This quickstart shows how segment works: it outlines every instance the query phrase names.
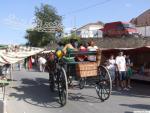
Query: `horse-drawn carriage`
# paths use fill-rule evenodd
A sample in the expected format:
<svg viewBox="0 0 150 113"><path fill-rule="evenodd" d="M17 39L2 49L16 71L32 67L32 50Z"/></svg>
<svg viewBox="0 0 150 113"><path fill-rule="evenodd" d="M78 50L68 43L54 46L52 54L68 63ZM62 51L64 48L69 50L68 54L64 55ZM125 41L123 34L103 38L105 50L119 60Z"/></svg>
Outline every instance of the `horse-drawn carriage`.
<svg viewBox="0 0 150 113"><path fill-rule="evenodd" d="M50 61L49 66L50 84L50 88L53 92L54 90L58 92L60 104L63 106L67 103L68 95L68 88L71 84L72 86L72 78L77 78L78 82L79 80L79 85L80 89L84 88L84 87L86 83L86 79L90 79L94 85L96 90L96 92L100 100L104 101L108 99L110 96L112 88L112 84L109 72L105 66L101 65L101 52L99 51L91 51L83 52L76 51L68 53L67 57L57 58L53 61ZM75 61L74 58L80 55L87 55L85 56L91 55L95 55L96 57L96 61L93 62L89 61ZM73 76L75 77L72 77Z"/></svg>

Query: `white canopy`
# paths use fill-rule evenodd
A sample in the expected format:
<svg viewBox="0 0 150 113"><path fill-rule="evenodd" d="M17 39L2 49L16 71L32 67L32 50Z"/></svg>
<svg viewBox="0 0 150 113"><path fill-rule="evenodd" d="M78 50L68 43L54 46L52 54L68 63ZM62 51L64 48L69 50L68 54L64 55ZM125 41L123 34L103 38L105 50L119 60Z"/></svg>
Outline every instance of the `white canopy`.
<svg viewBox="0 0 150 113"><path fill-rule="evenodd" d="M45 50L42 48L28 47L14 47L16 48L12 47L11 48L7 48L7 50L0 50L0 66L4 65L5 64L12 64L24 59L28 57L39 53Z"/></svg>

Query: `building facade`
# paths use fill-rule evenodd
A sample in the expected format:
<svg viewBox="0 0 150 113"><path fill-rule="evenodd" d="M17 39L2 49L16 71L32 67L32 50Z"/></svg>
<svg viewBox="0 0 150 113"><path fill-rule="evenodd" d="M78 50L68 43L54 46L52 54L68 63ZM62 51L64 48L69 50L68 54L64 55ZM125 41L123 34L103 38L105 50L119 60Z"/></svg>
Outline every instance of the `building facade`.
<svg viewBox="0 0 150 113"><path fill-rule="evenodd" d="M142 26L150 26L150 9L144 12L140 15L138 17L131 19L133 20L129 21L137 26L141 27Z"/></svg>
<svg viewBox="0 0 150 113"><path fill-rule="evenodd" d="M81 27L76 30L75 31L78 36L82 38L101 38L102 36L102 31L99 29L102 29L104 25L102 22L97 22L95 23L90 23L85 25Z"/></svg>
<svg viewBox="0 0 150 113"><path fill-rule="evenodd" d="M137 30L139 33L140 34L145 37L149 37L150 35L150 9L146 11L141 14L137 17L132 19L130 22L136 25Z"/></svg>

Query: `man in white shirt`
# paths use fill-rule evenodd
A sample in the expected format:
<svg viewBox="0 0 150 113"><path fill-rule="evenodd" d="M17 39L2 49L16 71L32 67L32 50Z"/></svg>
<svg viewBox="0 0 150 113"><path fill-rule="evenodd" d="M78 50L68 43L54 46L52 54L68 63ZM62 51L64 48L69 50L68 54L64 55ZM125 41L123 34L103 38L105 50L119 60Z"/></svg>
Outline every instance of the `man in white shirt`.
<svg viewBox="0 0 150 113"><path fill-rule="evenodd" d="M116 63L119 74L119 78L120 80L121 86L124 90L128 90L126 87L126 61L124 55L123 57L123 52L121 52L120 51L119 56L116 57Z"/></svg>
<svg viewBox="0 0 150 113"><path fill-rule="evenodd" d="M42 57L39 57L38 61L39 65L40 72L44 72L45 69L46 59Z"/></svg>

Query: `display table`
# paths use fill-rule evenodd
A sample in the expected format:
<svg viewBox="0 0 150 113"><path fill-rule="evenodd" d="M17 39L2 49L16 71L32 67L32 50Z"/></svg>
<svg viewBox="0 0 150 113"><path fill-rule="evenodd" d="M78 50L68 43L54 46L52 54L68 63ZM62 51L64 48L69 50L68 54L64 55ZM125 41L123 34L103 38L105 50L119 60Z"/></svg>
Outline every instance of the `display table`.
<svg viewBox="0 0 150 113"><path fill-rule="evenodd" d="M138 74L134 74L131 78L131 79L138 80L146 81L150 82L150 76L142 75Z"/></svg>

